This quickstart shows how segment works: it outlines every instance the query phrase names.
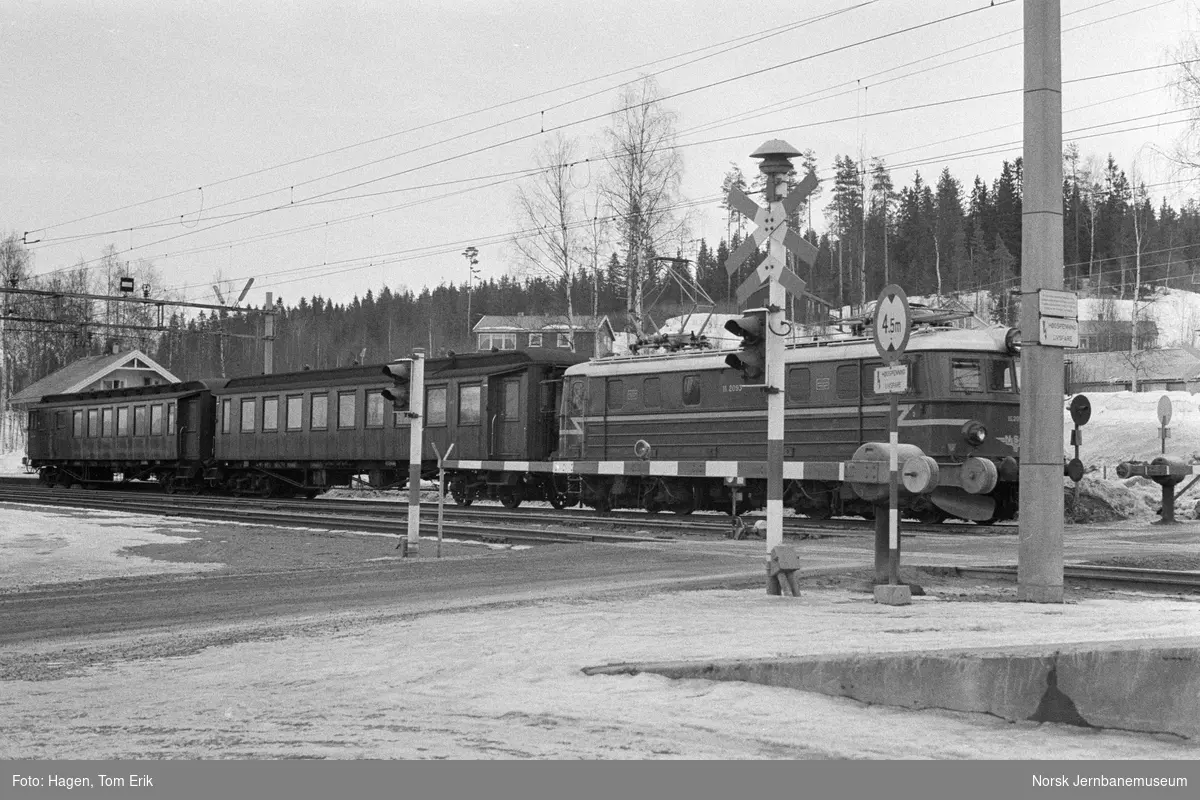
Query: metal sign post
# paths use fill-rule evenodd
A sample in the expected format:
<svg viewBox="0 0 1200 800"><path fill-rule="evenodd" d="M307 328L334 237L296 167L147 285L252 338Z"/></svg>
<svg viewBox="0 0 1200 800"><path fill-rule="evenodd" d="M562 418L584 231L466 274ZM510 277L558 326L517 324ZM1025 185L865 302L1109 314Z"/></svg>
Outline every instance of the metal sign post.
<svg viewBox="0 0 1200 800"><path fill-rule="evenodd" d="M898 443L898 395L907 390L907 366L899 363L907 345L911 330L911 317L906 293L898 285L890 284L883 289L876 305L874 321L874 343L886 367L877 371L877 385L889 393L889 502L887 520L887 585L875 585L875 601L891 605L903 605L911 602L911 589L899 583L899 563L900 555L898 487L899 482ZM876 524L876 551L877 581L882 552L882 525ZM903 370L902 377L897 367Z"/></svg>
<svg viewBox="0 0 1200 800"><path fill-rule="evenodd" d="M420 488L423 451L424 358L424 351L418 347L412 355L409 410L406 414L410 419L409 484L407 531L407 555L411 556L419 554L420 532Z"/></svg>
<svg viewBox="0 0 1200 800"><path fill-rule="evenodd" d="M1168 395L1163 395L1160 399L1157 409L1157 415L1161 424L1160 430L1161 448L1161 452L1164 456L1166 452L1166 441L1169 437L1170 430L1168 426L1171 420L1173 412L1172 403Z"/></svg>
<svg viewBox="0 0 1200 800"><path fill-rule="evenodd" d="M445 460L449 458L455 447L455 443L451 443L444 454L440 452L436 442L430 442L438 459L438 502L437 525L437 548L436 557L440 559L442 555L443 529L445 489Z"/></svg>
<svg viewBox="0 0 1200 800"><path fill-rule="evenodd" d="M781 595L781 584L770 568L772 552L782 544L784 424L784 329L787 324L784 311L786 291L803 297L805 282L785 266L788 250L809 265L815 260L817 249L788 226L788 218L820 182L812 172L784 198L780 198L779 181L794 170L790 158L803 154L782 140L769 140L750 155L760 159L759 169L766 178L765 207L760 207L736 187L730 190L728 200L731 207L754 220L756 228L726 261L726 272L732 276L744 261L756 252L762 241L769 241L768 253L756 269L738 288L737 295L742 304L766 282L769 288L766 321L766 374L764 390L767 394L767 517L766 548L769 556L767 592Z"/></svg>

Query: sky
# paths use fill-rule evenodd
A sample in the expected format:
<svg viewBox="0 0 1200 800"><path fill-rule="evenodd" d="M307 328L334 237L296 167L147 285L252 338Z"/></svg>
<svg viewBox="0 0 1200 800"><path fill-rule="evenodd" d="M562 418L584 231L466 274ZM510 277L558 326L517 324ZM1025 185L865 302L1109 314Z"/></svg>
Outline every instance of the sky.
<svg viewBox="0 0 1200 800"><path fill-rule="evenodd" d="M412 289L467 281L466 246L477 246L482 279L521 273L511 238L521 227L514 210L517 187L534 171L536 150L557 130L576 140L581 159L570 176L581 197L595 193L604 173L603 135L623 83L652 73L675 120L684 172L680 198L691 219L677 251L692 258L702 237L713 245L727 233L719 186L733 163L752 176L758 167L749 154L770 138L815 151L823 180L837 154L886 159L897 187L910 183L915 168L931 182L946 165L968 190L976 174L990 183L1021 149L1021 3L1014 0L814 0L789 7L690 0L620 0L591 4L465 0L457 2L248 2L160 3L132 0L101 4L0 0L0 92L10 107L0 122L0 233L26 235L39 275L95 261L110 244L123 262L150 261L159 275L153 293L212 303L214 278L233 291L255 278L247 303L261 305L266 291L290 304L316 294L342 302L384 286ZM1113 155L1128 173L1136 169L1154 197L1180 204L1196 193L1156 152L1171 149L1185 119L1169 87L1178 48L1200 29L1196 0L1062 0L1064 141L1077 141L1084 157ZM813 226L822 231L827 186L818 197Z"/></svg>

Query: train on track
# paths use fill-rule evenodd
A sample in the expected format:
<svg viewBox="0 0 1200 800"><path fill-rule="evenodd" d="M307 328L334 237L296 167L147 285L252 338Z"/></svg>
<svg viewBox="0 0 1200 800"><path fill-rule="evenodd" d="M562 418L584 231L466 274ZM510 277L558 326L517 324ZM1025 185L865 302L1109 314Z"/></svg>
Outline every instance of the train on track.
<svg viewBox="0 0 1200 800"><path fill-rule="evenodd" d="M425 371L423 476L437 477L437 454L456 446L446 478L451 496L463 506L486 496L513 508L526 499L547 500L559 508L580 503L600 510L631 508L682 513L708 509L739 513L765 505L765 479L737 484L721 478L633 474L599 474L533 467L550 462L610 461L635 458L695 462L764 461L766 454L766 395L726 364L724 351L688 349L592 359L552 350L484 352L426 360ZM387 370L375 365L48 396L30 408L28 460L46 485L112 486L134 482L155 482L168 492L209 490L239 494L312 496L361 476L379 487L401 485L408 475L409 421L386 400ZM899 404L899 437L943 465L960 465L971 456L995 468L987 490L973 494L951 485L906 500L906 515L930 522L953 516L985 523L1014 518L1017 508L1019 407L1017 351L1012 332L916 325L905 353L910 383ZM874 394L873 371L882 365L870 338L848 334L794 342L785 352L785 460L844 462L865 442L887 441L888 397ZM873 515L873 507L841 480L788 480L784 504L808 516Z"/></svg>

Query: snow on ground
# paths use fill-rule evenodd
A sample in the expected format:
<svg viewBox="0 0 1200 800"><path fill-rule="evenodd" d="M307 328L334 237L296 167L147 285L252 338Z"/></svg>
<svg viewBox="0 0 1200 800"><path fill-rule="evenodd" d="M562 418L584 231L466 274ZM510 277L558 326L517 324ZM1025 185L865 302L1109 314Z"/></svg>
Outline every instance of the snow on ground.
<svg viewBox="0 0 1200 800"><path fill-rule="evenodd" d="M1153 321L1157 325L1159 346L1164 347L1192 346L1195 342L1195 331L1200 328L1200 293L1160 287L1154 291L1152 298L1139 300L1137 304L1137 319ZM1079 320L1094 320L1104 318L1131 321L1134 301L1105 298L1084 298L1079 300Z"/></svg>
<svg viewBox="0 0 1200 800"><path fill-rule="evenodd" d="M993 717L933 711L914 712L755 684L670 680L656 675L587 677L580 671L587 666L628 661L784 656L1173 637L1200 631L1200 600L1142 595L1085 599L1052 606L997 601L1002 592L917 597L909 607L877 606L866 593L804 587L801 598L767 596L763 590L645 591L594 596L565 590L519 602L437 611L397 608L384 618L352 612L306 619L266 637L232 636L233 644L179 646L181 631L163 635L160 652L149 635L100 637L64 646L113 649L121 654L57 680L5 682L0 759L123 758L738 758L1197 759L1200 744L1169 738L1032 723L1009 724ZM90 521L49 524L65 517L0 507L6 565L21 551L14 539L51 547L64 536L78 539L79 550L58 549L68 567L55 580L130 574L121 548L146 541L155 525L180 529L178 521L89 514ZM200 570L212 565L154 562L136 569L150 571ZM86 574L74 554L87 556Z"/></svg>
<svg viewBox="0 0 1200 800"><path fill-rule="evenodd" d="M42 583L71 582L98 578L186 572L220 568L215 564L179 564L160 561L124 552L124 548L150 544L179 543L187 540L179 536L195 531L194 527L162 517L100 511L74 512L41 512L0 503L0 593ZM176 535L164 535L158 531L170 529Z"/></svg>

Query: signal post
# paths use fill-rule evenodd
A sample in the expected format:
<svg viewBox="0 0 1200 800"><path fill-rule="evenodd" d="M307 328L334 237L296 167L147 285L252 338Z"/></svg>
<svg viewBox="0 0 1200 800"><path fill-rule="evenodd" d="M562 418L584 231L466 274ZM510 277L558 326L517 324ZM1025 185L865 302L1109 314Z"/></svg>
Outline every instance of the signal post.
<svg viewBox="0 0 1200 800"><path fill-rule="evenodd" d="M408 494L407 538L401 542L406 555L418 555L420 543L420 485L423 448L424 351L418 347L411 358L398 360L383 366L383 373L393 380L393 387L382 392L384 398L392 402L395 413L403 413L410 422L410 434Z"/></svg>
<svg viewBox="0 0 1200 800"><path fill-rule="evenodd" d="M791 158L802 154L783 140L769 140L751 154L760 160L759 168L766 178L765 207L760 207L737 188L731 189L728 200L731 206L754 220L756 227L724 265L730 275L767 239L769 243L767 256L737 290L738 300L743 303L766 282L768 288L768 306L743 319L745 323L760 315L762 319L762 348L765 361L761 385L755 376L743 369L743 378L747 383L760 385L767 396L767 515L766 548L769 555L782 543L784 425L784 337L787 327L784 311L786 291L802 297L806 284L785 265L788 250L810 265L816 257L816 248L788 227L788 218L819 183L812 172L785 197L780 197L780 179L793 171ZM769 578L767 589L772 595L781 593L779 580ZM732 355L726 362L736 368L746 360ZM743 337L743 346L759 344Z"/></svg>

